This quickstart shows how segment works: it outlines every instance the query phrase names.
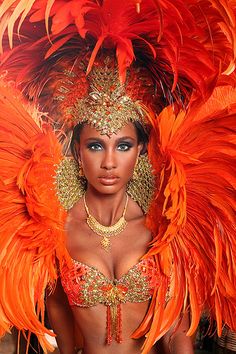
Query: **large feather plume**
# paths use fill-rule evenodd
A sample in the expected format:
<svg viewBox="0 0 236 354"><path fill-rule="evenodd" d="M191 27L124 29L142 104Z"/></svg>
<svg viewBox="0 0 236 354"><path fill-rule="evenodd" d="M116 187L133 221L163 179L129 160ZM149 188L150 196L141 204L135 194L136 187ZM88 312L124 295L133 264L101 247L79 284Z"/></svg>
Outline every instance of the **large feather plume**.
<svg viewBox="0 0 236 354"><path fill-rule="evenodd" d="M55 164L59 162L62 156L60 146L53 132L49 129L39 127L31 116L22 105L18 94L14 92L13 88L8 88L1 82L0 89L0 163L1 167L0 182L0 276L1 289L0 294L0 335L10 330L11 326L15 326L19 329L32 331L38 335L41 345L45 350L47 345L43 334L49 331L43 326L44 316L44 302L45 290L49 282L53 283L57 279L56 258L61 260L65 253L64 238L64 213L60 208L55 192L54 184Z"/></svg>
<svg viewBox="0 0 236 354"><path fill-rule="evenodd" d="M218 334L221 334L222 325L227 324L231 329L236 330L236 321L235 317L236 305L236 227L235 207L236 165L235 166L236 144L235 136L236 130L236 91L228 87L220 87L215 90L208 102L199 106L191 106L187 113L181 112L176 116L171 107L167 107L160 115L157 120L152 118L154 131L152 136L149 153L153 160L153 164L160 175L160 185L154 202L148 217L148 224L153 233L154 238L148 255L155 255L163 279L144 322L136 332L134 336L143 335L148 330L143 353L148 353L154 341L158 340L176 322L189 305L191 314L191 322L188 334L192 335L196 329L203 310L208 311L210 317L216 319ZM160 149L160 154L157 154L157 145ZM162 305L167 300L166 306Z"/></svg>
<svg viewBox="0 0 236 354"><path fill-rule="evenodd" d="M18 75L20 65L24 72L29 68L27 77L32 74L31 82L35 81L35 73L42 68L41 64L45 59L45 65L50 64L47 60L62 47L74 40L82 37L84 47L89 45L91 49L91 54L88 66L88 72L91 68L98 51L102 47L115 49L119 66L120 78L124 82L127 68L134 60L143 60L143 65L147 65L159 87L163 89L163 95L167 101L191 95L192 90L206 98L211 92L214 87L218 77L223 73L231 73L235 67L235 10L233 2L220 0L190 0L186 1L178 0L174 2L166 0L157 1L153 0L122 0L118 1L108 0L101 1L89 0L33 0L29 1L17 0L2 0L0 8L0 40L7 31L10 46L19 45L18 49L10 53L10 69L4 56L2 68ZM48 36L48 44L41 40L44 36ZM140 12L137 11L137 5L140 5ZM41 53L38 59L38 46ZM7 48L6 40L3 41ZM40 32L44 27L44 33Z"/></svg>

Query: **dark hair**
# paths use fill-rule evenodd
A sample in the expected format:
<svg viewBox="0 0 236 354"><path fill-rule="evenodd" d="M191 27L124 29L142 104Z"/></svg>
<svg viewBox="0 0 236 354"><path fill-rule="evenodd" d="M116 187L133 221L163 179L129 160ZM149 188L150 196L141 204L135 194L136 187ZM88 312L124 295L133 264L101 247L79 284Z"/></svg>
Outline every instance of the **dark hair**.
<svg viewBox="0 0 236 354"><path fill-rule="evenodd" d="M144 154L146 151L149 138L147 131L145 131L141 123L137 121L133 122L134 125L136 130L138 142L138 144L143 144L143 147L141 151L141 154ZM80 139L80 135L85 123L79 123L74 127L72 136L70 148L71 148L71 152L76 161L77 159L78 161L78 155L76 147L76 143L79 143Z"/></svg>
<svg viewBox="0 0 236 354"><path fill-rule="evenodd" d="M132 123L134 124L136 131L138 140L138 144L143 144L143 147L140 153L141 155L146 153L147 149L147 145L149 140L149 136L148 132L147 132L139 121L136 121Z"/></svg>
<svg viewBox="0 0 236 354"><path fill-rule="evenodd" d="M80 134L82 130L85 123L79 123L74 127L72 137L70 146L72 155L76 161L77 159L78 161L78 153L76 147L76 143L79 143L80 139Z"/></svg>

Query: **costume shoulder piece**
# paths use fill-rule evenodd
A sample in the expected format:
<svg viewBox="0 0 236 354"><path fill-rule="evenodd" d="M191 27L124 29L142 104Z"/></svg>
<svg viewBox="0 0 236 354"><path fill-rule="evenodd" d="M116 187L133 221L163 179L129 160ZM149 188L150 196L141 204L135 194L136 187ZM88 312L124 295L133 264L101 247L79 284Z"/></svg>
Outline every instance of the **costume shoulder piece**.
<svg viewBox="0 0 236 354"><path fill-rule="evenodd" d="M1 290L0 295L0 335L14 326L21 330L29 330L37 334L44 349L46 342L43 335L48 330L43 326L44 310L44 296L46 287L49 282L53 283L57 279L56 258L61 259L65 255L64 236L64 224L65 214L60 208L54 189L55 164L61 160L61 148L51 128L40 125L39 115L35 112L29 113L21 102L20 96L12 87L8 87L1 81L0 86L0 163L1 167L0 184L0 262L1 266L0 275Z"/></svg>

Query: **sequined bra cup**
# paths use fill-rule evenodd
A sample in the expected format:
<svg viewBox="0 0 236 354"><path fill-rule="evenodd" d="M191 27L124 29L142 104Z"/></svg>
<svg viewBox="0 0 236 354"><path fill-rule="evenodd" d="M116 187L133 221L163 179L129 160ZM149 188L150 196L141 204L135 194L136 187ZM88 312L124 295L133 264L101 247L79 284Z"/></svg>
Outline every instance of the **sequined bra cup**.
<svg viewBox="0 0 236 354"><path fill-rule="evenodd" d="M142 260L131 268L121 278L112 280L108 278L96 268L75 260L70 268L66 265L62 268L61 275L61 280L64 290L67 295L70 306L89 307L94 306L100 303L107 306L107 336L106 341L110 345L113 335L117 342L121 342L121 303L132 302L130 303L140 302L144 302L150 299L153 293L154 289L159 283L159 275L156 269L153 257Z"/></svg>

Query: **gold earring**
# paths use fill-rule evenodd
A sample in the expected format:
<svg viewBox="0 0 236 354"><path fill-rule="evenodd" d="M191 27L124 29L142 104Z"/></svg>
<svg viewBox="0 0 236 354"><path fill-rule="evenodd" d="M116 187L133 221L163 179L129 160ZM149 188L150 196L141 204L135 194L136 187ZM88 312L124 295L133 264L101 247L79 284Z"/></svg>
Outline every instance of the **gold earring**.
<svg viewBox="0 0 236 354"><path fill-rule="evenodd" d="M147 154L143 154L138 157L134 170L132 178L129 182L127 186L127 192L133 200L137 202L145 214L147 213L153 197L155 188L155 176L154 178L152 167Z"/></svg>
<svg viewBox="0 0 236 354"><path fill-rule="evenodd" d="M67 210L71 209L74 204L83 196L86 190L87 181L83 173L83 169L81 169L81 163L80 165L72 158L64 158L58 166L56 173L56 183L57 195L60 203L66 211Z"/></svg>

